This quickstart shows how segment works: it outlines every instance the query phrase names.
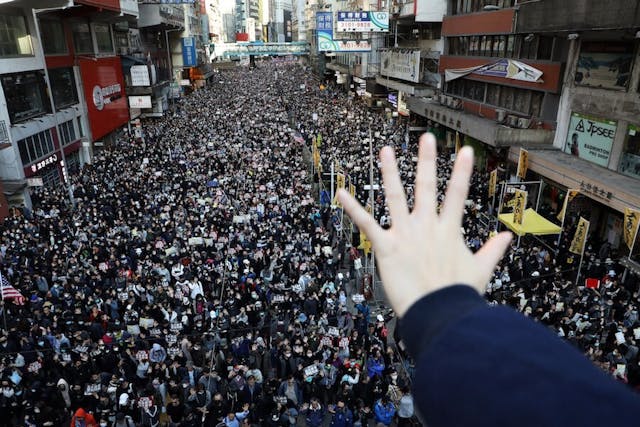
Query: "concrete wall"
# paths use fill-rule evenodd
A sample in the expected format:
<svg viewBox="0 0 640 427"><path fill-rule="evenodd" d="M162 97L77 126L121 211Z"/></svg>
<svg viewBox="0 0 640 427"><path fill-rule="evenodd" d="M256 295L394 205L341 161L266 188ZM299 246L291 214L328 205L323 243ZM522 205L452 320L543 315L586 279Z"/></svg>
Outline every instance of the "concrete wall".
<svg viewBox="0 0 640 427"><path fill-rule="evenodd" d="M634 28L640 26L640 0L546 0L519 4L516 32L567 31L576 31L600 29L625 28Z"/></svg>

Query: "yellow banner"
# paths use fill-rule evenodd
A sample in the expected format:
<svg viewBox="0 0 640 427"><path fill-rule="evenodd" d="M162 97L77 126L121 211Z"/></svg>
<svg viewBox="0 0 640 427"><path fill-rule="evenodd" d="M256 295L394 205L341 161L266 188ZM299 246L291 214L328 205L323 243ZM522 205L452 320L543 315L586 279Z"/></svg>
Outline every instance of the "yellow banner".
<svg viewBox="0 0 640 427"><path fill-rule="evenodd" d="M335 194L337 195L337 191L340 189L344 189L346 184L345 175L342 173L337 173L336 176L336 190ZM334 206L341 207L341 205L338 200L336 195L333 201Z"/></svg>
<svg viewBox="0 0 640 427"><path fill-rule="evenodd" d="M624 225L623 234L624 240L627 246L631 249L636 238L638 231L638 227L640 223L640 212L633 210L629 208L625 208L624 219Z"/></svg>
<svg viewBox="0 0 640 427"><path fill-rule="evenodd" d="M455 153L457 154L459 151L461 147L461 145L460 136L458 131L456 131L455 140Z"/></svg>
<svg viewBox="0 0 640 427"><path fill-rule="evenodd" d="M527 192L522 190L515 190L513 211L514 217L514 223L518 224L522 224L523 220L523 215L526 208L527 198Z"/></svg>
<svg viewBox="0 0 640 427"><path fill-rule="evenodd" d="M524 149L521 148L520 151L518 164L517 175L520 178L524 180L526 177L527 172L529 163L528 160L528 151Z"/></svg>
<svg viewBox="0 0 640 427"><path fill-rule="evenodd" d="M582 255L588 232L589 227L590 223L581 216L569 250L569 251L575 254Z"/></svg>
<svg viewBox="0 0 640 427"><path fill-rule="evenodd" d="M316 146L315 147L315 143L312 147L312 151L313 163L316 170L319 170L320 166L320 162L321 160L320 156L320 152Z"/></svg>
<svg viewBox="0 0 640 427"><path fill-rule="evenodd" d="M356 188L354 184L349 183L349 192L351 195L351 196L355 197L356 192Z"/></svg>
<svg viewBox="0 0 640 427"><path fill-rule="evenodd" d="M569 203L579 194L579 190L571 189L569 189L566 194L564 199L563 206L560 212L557 217L559 221L563 222L565 217L568 204Z"/></svg>
<svg viewBox="0 0 640 427"><path fill-rule="evenodd" d="M344 189L345 187L345 175L342 173L337 173L336 176L336 183L337 189Z"/></svg>
<svg viewBox="0 0 640 427"><path fill-rule="evenodd" d="M497 169L494 169L490 174L489 180L488 197L492 197L495 195L497 183Z"/></svg>
<svg viewBox="0 0 640 427"><path fill-rule="evenodd" d="M371 243L364 232L360 231L360 244L358 247L359 249L363 249L366 255L368 255L371 249L372 244ZM365 210L370 214L372 214L373 210L371 205L372 204L368 202L365 206Z"/></svg>

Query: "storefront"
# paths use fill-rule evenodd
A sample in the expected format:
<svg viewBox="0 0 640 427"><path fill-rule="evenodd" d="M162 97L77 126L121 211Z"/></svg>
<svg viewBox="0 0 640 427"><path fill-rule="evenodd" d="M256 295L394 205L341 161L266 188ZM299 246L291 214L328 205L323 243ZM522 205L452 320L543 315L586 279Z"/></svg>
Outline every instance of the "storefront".
<svg viewBox="0 0 640 427"><path fill-rule="evenodd" d="M121 64L119 57L108 57L106 58L96 58L95 60L83 59L79 60L84 94L87 101L87 107L92 139L95 143L100 141L107 145L114 139L114 131L125 125L129 119L129 113L125 91L125 84Z"/></svg>
<svg viewBox="0 0 640 427"><path fill-rule="evenodd" d="M567 218L581 216L590 221L590 235L600 241L608 240L614 249L619 249L621 253L628 252L622 240L623 214L626 208L640 210L640 181L599 166L590 161L585 161L575 154L566 154L552 150L529 150L529 172L527 180L543 179L544 183L543 192L543 199L555 214L562 209L568 189L578 190L578 194L567 205ZM512 165L517 164L519 149L513 147L508 155Z"/></svg>

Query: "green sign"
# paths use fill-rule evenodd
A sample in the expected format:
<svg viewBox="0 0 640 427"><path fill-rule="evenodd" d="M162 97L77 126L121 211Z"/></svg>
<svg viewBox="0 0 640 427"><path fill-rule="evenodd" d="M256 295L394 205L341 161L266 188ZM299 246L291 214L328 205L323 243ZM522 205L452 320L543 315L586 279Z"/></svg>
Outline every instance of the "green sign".
<svg viewBox="0 0 640 427"><path fill-rule="evenodd" d="M595 118L573 112L571 118L564 149L565 152L579 157L583 159L607 168L617 127L617 122L604 119Z"/></svg>

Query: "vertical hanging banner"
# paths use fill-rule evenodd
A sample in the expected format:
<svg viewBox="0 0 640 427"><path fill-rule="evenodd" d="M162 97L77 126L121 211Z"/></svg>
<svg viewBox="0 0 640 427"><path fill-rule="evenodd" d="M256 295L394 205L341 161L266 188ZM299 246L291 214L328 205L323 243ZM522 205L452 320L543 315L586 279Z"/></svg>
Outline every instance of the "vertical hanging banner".
<svg viewBox="0 0 640 427"><path fill-rule="evenodd" d="M569 251L575 254L582 255L587 236L590 223L582 217L580 217L579 222L574 235Z"/></svg>
<svg viewBox="0 0 640 427"><path fill-rule="evenodd" d="M461 143L459 133L460 132L456 131L455 138L455 153L457 154L461 148Z"/></svg>
<svg viewBox="0 0 640 427"><path fill-rule="evenodd" d="M519 158L517 171L517 175L520 179L525 180L528 168L529 163L528 162L528 151L522 148L520 149Z"/></svg>
<svg viewBox="0 0 640 427"><path fill-rule="evenodd" d="M568 204L569 203L579 194L579 190L572 189L568 189L563 204L563 206L560 212L557 217L559 221L563 222L565 217Z"/></svg>
<svg viewBox="0 0 640 427"><path fill-rule="evenodd" d="M195 37L182 37L182 45L183 67L193 67L197 65L197 57L196 52Z"/></svg>
<svg viewBox="0 0 640 427"><path fill-rule="evenodd" d="M319 51L330 51L333 45L333 16L332 12L317 12L316 15L317 45Z"/></svg>
<svg viewBox="0 0 640 427"><path fill-rule="evenodd" d="M488 193L488 197L492 197L495 195L497 183L497 169L494 169L494 170L490 172L489 181Z"/></svg>
<svg viewBox="0 0 640 427"><path fill-rule="evenodd" d="M513 211L514 217L514 223L519 224L523 224L523 218L524 212L526 208L527 198L527 192L523 190L515 190Z"/></svg>
<svg viewBox="0 0 640 427"><path fill-rule="evenodd" d="M354 197L355 197L356 192L356 188L354 184L350 183L349 184L349 192L353 198Z"/></svg>
<svg viewBox="0 0 640 427"><path fill-rule="evenodd" d="M625 208L624 219L623 235L625 243L631 249L636 238L638 232L638 228L640 223L640 212L633 210L629 208Z"/></svg>
<svg viewBox="0 0 640 427"><path fill-rule="evenodd" d="M336 173L336 192L335 192L337 195L338 190L347 188L346 187L345 174L343 173ZM342 206L341 205L338 200L337 196L335 196L333 202L334 205L340 208Z"/></svg>

